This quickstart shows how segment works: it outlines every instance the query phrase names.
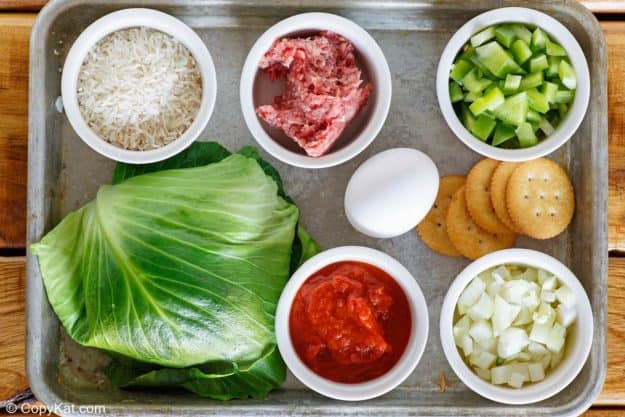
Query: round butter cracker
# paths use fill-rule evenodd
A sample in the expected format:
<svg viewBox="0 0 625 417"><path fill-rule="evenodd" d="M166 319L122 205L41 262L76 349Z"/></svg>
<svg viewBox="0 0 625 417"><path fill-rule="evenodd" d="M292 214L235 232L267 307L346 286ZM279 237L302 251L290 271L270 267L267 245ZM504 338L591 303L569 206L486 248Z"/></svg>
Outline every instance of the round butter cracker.
<svg viewBox="0 0 625 417"><path fill-rule="evenodd" d="M438 193L434 204L426 216L417 227L417 232L424 243L432 250L440 254L454 257L461 256L461 254L450 241L446 229L446 217L448 208L456 191L465 184L465 177L453 175L440 178Z"/></svg>
<svg viewBox="0 0 625 417"><path fill-rule="evenodd" d="M472 260L476 259L489 253L499 250L513 247L516 241L517 234L511 233L502 233L494 234L482 229L474 223L467 209L465 191L465 187L462 187L456 192L448 209L446 221L449 239L462 255Z"/></svg>
<svg viewBox="0 0 625 417"><path fill-rule="evenodd" d="M484 159L475 164L468 174L465 191L467 203L467 208L474 222L483 229L489 232L506 234L512 233L511 229L507 227L505 223L500 220L495 211L491 199L491 179L496 168L500 162L490 159Z"/></svg>
<svg viewBox="0 0 625 417"><path fill-rule="evenodd" d="M506 204L506 191L508 180L514 170L520 163L508 162L500 162L494 170L491 180L490 189L490 196L492 205L497 216L506 227L512 231L516 232L520 232L520 231L513 222L509 215Z"/></svg>
<svg viewBox="0 0 625 417"><path fill-rule="evenodd" d="M575 205L575 200L573 187L567 174L562 167L555 162L544 158L523 162L514 170L508 181L506 192L506 203L509 214L514 224L525 234L536 239L546 239L556 236L564 231L571 221L574 213Z"/></svg>

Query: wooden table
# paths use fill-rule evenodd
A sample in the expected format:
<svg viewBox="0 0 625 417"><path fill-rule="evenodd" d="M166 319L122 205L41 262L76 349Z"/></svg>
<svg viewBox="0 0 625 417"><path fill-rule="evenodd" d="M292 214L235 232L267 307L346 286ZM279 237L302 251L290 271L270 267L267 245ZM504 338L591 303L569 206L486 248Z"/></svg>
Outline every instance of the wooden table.
<svg viewBox="0 0 625 417"><path fill-rule="evenodd" d="M28 388L24 366L25 250L27 131L28 45L30 30L35 17L33 13L0 13L0 298L0 400L7 399ZM625 21L602 22L608 46L609 152L609 259L608 370L603 390L587 415L613 417L625 415ZM584 2L587 6L598 11L625 12L625 2L591 1ZM0 9L20 7L28 9L39 7L44 1L0 0Z"/></svg>

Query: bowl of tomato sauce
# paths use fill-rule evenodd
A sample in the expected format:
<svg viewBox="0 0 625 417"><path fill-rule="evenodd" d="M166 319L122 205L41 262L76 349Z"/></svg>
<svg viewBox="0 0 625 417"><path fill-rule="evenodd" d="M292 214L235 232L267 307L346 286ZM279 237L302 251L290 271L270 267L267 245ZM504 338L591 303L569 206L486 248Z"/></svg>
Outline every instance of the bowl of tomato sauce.
<svg viewBox="0 0 625 417"><path fill-rule="evenodd" d="M426 302L418 283L409 271L395 259L380 251L366 247L346 246L324 251L305 262L291 277L280 298L276 313L276 333L279 350L291 373L310 389L331 398L349 401L367 400L385 394L399 385L413 372L421 357L427 341L429 321Z"/></svg>

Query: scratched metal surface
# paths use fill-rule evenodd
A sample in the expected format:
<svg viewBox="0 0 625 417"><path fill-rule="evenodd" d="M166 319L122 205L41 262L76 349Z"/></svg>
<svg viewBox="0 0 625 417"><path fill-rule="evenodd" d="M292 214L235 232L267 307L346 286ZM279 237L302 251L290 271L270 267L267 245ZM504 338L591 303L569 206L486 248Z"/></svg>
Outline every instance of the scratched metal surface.
<svg viewBox="0 0 625 417"><path fill-rule="evenodd" d="M109 415L359 415L574 415L589 406L601 387L605 374L607 258L607 137L606 52L602 34L593 16L575 2L532 1L531 7L542 9L564 23L574 34L584 50L590 66L592 83L590 106L583 124L569 143L550 157L567 166L576 190L578 212L566 234L544 242L521 238L516 246L538 249L553 255L568 265L583 283L591 299L596 324L591 355L582 372L568 388L552 398L533 405L510 407L491 402L473 393L457 379L445 359L439 340L438 322L441 304L449 284L469 261L440 256L429 251L413 232L388 240L369 239L352 229L345 218L342 203L346 183L356 167L367 158L390 147L405 146L417 148L432 156L441 174L464 174L479 157L460 143L446 126L438 107L435 91L435 73L440 54L451 34L467 20L486 9L510 5L531 5L527 2L489 1L404 2L343 0L229 2L204 0L105 1L54 0L41 13L33 31L31 47L28 231L29 242L37 241L66 214L93 198L99 185L110 182L113 163L90 150L75 134L64 115L56 110L55 101L60 94L60 68L72 42L86 26L109 11L132 6L155 7L180 18L196 30L210 50L216 66L218 82L216 109L201 138L219 141L232 150L254 142L243 121L239 102L239 76L246 54L258 36L272 24L288 16L305 11L322 10L346 16L366 28L382 47L392 72L393 96L389 116L379 136L361 155L342 165L324 170L306 170L288 166L264 155L282 173L286 188L301 209L303 224L324 248L353 244L375 247L395 256L415 275L427 299L431 326L427 348L414 373L398 388L380 398L356 404L330 400L309 391L290 376L284 387L263 400L215 402L182 392L140 390L127 391L111 389L91 363L103 364L102 353L66 343L46 298L35 258L28 253L28 324L27 357L29 378L36 396L45 403L105 404ZM63 372L67 354L87 366L71 378L57 378ZM444 371L448 387L443 394L438 389L439 372Z"/></svg>

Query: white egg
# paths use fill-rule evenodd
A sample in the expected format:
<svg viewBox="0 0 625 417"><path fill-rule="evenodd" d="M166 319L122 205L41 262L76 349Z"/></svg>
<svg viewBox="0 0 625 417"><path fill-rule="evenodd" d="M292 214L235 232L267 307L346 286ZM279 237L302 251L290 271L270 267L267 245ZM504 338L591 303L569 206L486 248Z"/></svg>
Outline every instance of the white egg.
<svg viewBox="0 0 625 417"><path fill-rule="evenodd" d="M354 228L364 234L378 238L388 238L400 235L414 228L426 215L436 199L439 183L438 171L432 160L424 153L415 149L405 148L397 148L382 152L365 161L353 174L347 186L344 203L347 217Z"/></svg>

